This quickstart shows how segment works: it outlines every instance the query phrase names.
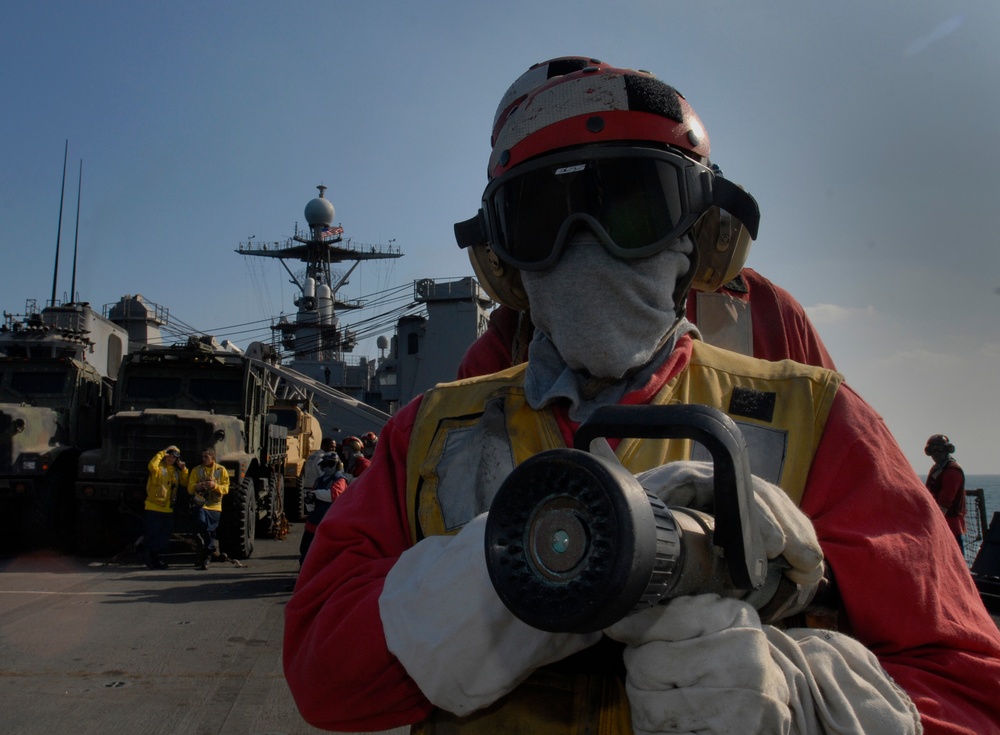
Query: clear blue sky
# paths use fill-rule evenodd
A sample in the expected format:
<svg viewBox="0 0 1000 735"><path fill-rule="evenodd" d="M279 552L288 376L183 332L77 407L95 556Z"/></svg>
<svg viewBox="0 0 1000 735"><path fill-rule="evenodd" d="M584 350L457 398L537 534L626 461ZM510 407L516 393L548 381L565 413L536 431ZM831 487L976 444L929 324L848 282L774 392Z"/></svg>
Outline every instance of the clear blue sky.
<svg viewBox="0 0 1000 735"><path fill-rule="evenodd" d="M1000 474L1000 402L995 379L1000 351L997 234L1000 4L990 1L838 2L736 2L510 0L493 3L448 1L126 2L0 2L0 308L19 314L29 298L43 305L51 294L64 140L71 150L57 298L68 296L79 161L84 161L77 292L98 306L138 292L200 330L232 333L237 343L266 336L263 320L292 308L287 274L273 261L252 262L233 251L250 236L271 242L290 236L317 184L324 183L347 235L357 242L400 245L407 256L391 264L361 266L346 292L353 298L420 278L471 275L468 262L452 243L452 223L473 215L483 186L493 110L509 83L532 63L563 54L590 55L620 65L648 69L683 91L712 134L713 159L757 196L762 210L761 234L748 263L790 291L808 308L846 379L883 415L918 471L927 471L922 442L933 432L949 433L968 472Z"/></svg>

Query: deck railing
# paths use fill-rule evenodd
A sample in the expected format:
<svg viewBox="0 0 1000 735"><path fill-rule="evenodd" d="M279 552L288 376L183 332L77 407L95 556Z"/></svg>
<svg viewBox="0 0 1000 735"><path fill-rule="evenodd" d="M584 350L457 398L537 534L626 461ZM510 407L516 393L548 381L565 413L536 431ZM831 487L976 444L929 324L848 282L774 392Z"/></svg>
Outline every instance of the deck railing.
<svg viewBox="0 0 1000 735"><path fill-rule="evenodd" d="M983 488L966 489L966 531L964 541L964 555L970 569L980 549L988 527Z"/></svg>

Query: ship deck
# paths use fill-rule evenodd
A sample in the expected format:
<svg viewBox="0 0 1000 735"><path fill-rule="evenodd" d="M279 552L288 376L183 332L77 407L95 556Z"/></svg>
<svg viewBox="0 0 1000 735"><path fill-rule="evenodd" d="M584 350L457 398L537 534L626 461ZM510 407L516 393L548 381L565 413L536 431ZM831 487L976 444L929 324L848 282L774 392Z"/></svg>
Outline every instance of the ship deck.
<svg viewBox="0 0 1000 735"><path fill-rule="evenodd" d="M281 653L284 607L296 582L300 524L296 524L285 541L258 540L253 557L240 564L216 563L207 572L193 569L194 555L186 545L175 540L166 559L172 566L159 572L146 569L134 554L124 554L111 561L45 554L24 555L0 560L0 679L4 687L1 732L102 734L231 733L235 735L307 735L324 732L308 725L299 715L282 674ZM392 735L409 731L404 728L391 731Z"/></svg>
<svg viewBox="0 0 1000 735"><path fill-rule="evenodd" d="M307 735L324 732L308 725L299 715L282 674L281 653L284 608L295 584L301 524L295 524L284 541L259 540L253 557L239 565L217 562L207 572L193 569L194 554L184 543L175 541L167 558L172 567L162 571L148 571L132 553L107 561L49 554L24 555L0 560L0 672L4 692L1 731L13 733L75 732L83 735L224 733L236 735ZM382 734L403 735L409 728L399 728Z"/></svg>

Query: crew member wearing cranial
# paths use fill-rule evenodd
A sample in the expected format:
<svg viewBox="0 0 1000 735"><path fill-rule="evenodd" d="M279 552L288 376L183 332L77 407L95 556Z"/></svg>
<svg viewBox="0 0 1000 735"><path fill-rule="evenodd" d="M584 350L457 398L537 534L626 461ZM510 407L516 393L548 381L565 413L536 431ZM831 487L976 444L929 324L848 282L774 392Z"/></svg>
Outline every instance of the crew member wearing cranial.
<svg viewBox="0 0 1000 735"><path fill-rule="evenodd" d="M286 610L283 669L299 709L311 724L334 730L378 730L409 724L422 733L654 733L1000 733L995 684L1000 676L1000 639L929 495L877 414L832 371L790 362L765 362L706 345L684 317L686 292L709 255L693 229L701 218L729 213L756 236L758 217L755 200L710 168L708 134L684 97L650 74L596 62L537 85L498 119L481 213L456 227L457 240L529 303L536 330L526 363L492 375L440 385L402 409L384 426L371 467L339 499L321 523ZM603 406L700 404L729 414L747 438L753 477L748 509L786 599L767 619L743 593L697 591L636 611L591 632L553 632L530 626L505 605L491 581L485 551L487 515L496 492L514 468L546 450L572 447L576 428ZM607 436L619 463L664 505L711 512L714 466L692 459L691 441ZM807 627L805 615L821 587L840 630Z"/></svg>

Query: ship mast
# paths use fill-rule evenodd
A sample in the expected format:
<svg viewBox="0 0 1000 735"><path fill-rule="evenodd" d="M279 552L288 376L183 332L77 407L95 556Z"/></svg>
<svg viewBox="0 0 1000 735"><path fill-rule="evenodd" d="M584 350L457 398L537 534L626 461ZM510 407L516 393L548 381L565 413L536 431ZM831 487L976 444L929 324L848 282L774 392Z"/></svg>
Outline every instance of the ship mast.
<svg viewBox="0 0 1000 735"><path fill-rule="evenodd" d="M240 244L237 252L243 255L277 258L300 291L294 302L297 307L294 323L283 317L270 328L280 337L282 349L293 353L295 362L341 362L344 353L352 351L357 341L353 332L341 328L337 315L338 310L362 308L363 303L340 300L337 292L361 261L403 257L398 248L344 242L342 227L334 225L335 208L325 196L326 185L318 185L319 195L305 206L305 216L309 229L308 238L297 231L294 236L283 243L255 244L250 241ZM304 282L300 281L286 264L287 260L297 260L306 264ZM354 262L346 274L334 283L331 264Z"/></svg>

